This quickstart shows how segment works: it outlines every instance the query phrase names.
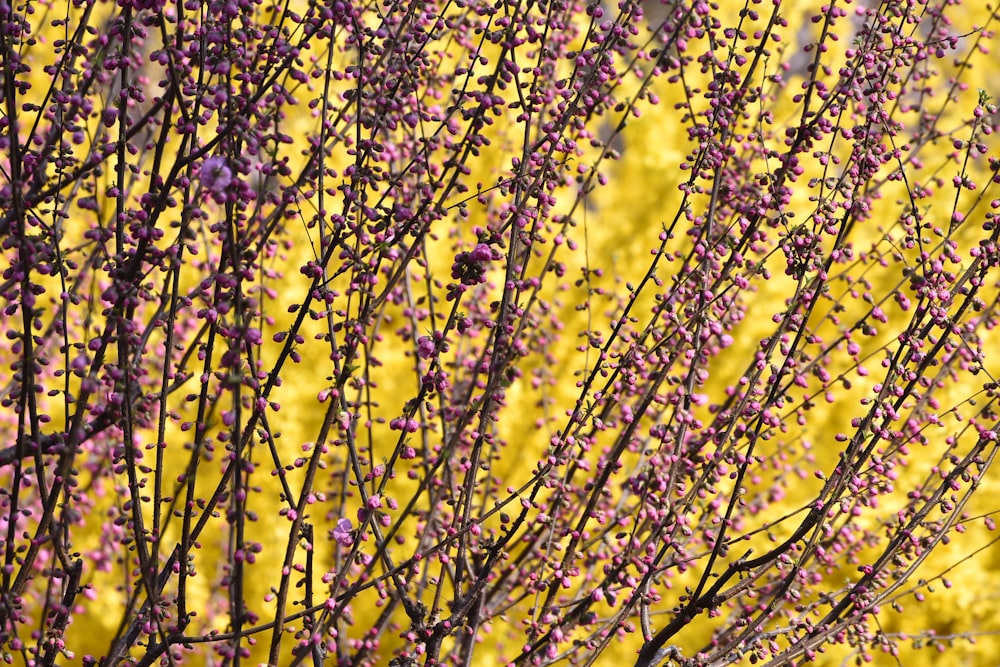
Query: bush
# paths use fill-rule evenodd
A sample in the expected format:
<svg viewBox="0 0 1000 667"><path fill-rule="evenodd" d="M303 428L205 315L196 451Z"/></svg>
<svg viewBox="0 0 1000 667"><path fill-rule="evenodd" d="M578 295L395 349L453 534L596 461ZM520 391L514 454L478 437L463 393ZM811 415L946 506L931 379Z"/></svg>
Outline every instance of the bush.
<svg viewBox="0 0 1000 667"><path fill-rule="evenodd" d="M3 282L3 412L0 633L4 659L15 664L423 665L544 664L728 665L889 660L929 646L988 662L989 651L961 645L999 630L980 579L999 564L984 561L998 496L988 472L997 451L996 335L998 266L996 112L988 94L992 9L969 12L956 3L885 1L880 6L709 3L419 2L271 4L252 0L80 0L0 6Z"/></svg>

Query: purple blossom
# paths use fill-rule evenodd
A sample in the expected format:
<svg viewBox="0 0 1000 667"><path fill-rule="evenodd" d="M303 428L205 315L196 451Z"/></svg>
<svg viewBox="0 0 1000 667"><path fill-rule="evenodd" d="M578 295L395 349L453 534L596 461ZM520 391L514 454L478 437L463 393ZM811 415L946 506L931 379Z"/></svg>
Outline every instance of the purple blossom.
<svg viewBox="0 0 1000 667"><path fill-rule="evenodd" d="M354 536L353 525L350 519L345 518L341 518L332 530L332 535L335 541L342 546L349 547L354 543L355 538Z"/></svg>
<svg viewBox="0 0 1000 667"><path fill-rule="evenodd" d="M436 348L434 341L430 336L423 336L418 339L417 350L418 356L423 359L428 359L433 356Z"/></svg>
<svg viewBox="0 0 1000 667"><path fill-rule="evenodd" d="M217 203L225 202L229 193L229 189L233 182L233 174L226 158L222 156L212 156L204 161L199 171L199 177L202 187L210 193Z"/></svg>

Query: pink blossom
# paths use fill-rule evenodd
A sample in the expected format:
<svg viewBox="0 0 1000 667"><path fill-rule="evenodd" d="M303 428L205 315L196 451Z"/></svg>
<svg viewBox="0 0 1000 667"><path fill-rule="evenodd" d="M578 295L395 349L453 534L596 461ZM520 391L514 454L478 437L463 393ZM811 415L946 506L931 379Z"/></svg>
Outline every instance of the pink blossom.
<svg viewBox="0 0 1000 667"><path fill-rule="evenodd" d="M220 203L225 201L229 193L229 189L233 182L233 174L226 158L222 156L215 156L205 159L199 171L199 177L202 187L209 192L216 201Z"/></svg>
<svg viewBox="0 0 1000 667"><path fill-rule="evenodd" d="M332 531L332 535L335 541L342 546L349 547L354 543L354 534L352 522L346 518L341 518L337 523Z"/></svg>

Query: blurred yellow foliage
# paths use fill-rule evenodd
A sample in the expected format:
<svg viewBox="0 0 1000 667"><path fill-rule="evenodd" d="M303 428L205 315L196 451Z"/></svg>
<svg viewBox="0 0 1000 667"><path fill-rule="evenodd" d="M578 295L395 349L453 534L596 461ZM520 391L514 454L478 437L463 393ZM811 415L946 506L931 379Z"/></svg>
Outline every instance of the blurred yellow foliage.
<svg viewBox="0 0 1000 667"><path fill-rule="evenodd" d="M534 464L543 458L555 429L578 396L575 373L594 367L593 350L579 349L584 331L607 331L626 283L641 282L660 233L679 212L679 187L689 176L680 167L692 149L683 110L673 106L685 96L683 85L657 79L652 88L661 103L641 105L642 116L629 119L618 140L622 158L599 165L609 182L586 196L584 205L575 207L565 235L581 249L569 257L566 282L545 295L561 306L557 315L565 327L558 344L548 351L556 365L547 369L553 381L532 387L527 374L508 389L506 419L497 424L499 435L510 444L493 463L492 473L514 488L529 480ZM900 646L897 658L877 652L871 657L875 665L994 665L1000 650L1000 601L990 583L1000 577L1000 556L981 518L1000 509L1000 481L987 477L966 509L969 519L960 538L933 552L896 597L898 610L886 604L877 619L882 632ZM848 430L851 417L865 414L858 401L872 389L857 377L852 389L839 392L834 403L813 409L806 425L792 427L783 440L795 442L796 457L775 460L769 477L747 482L748 494L767 494L778 478L789 479L787 495L759 519L764 523L799 509L820 486L811 471L830 468L840 450L831 435ZM330 386L329 348L308 338L323 329L303 330L302 362L287 367L272 399L282 406L273 434L284 453L307 448L324 421L315 397ZM247 538L266 547L247 568L245 598L266 617L292 524L275 513L282 487L275 477L248 501L260 520L247 526ZM763 337L773 330L771 316L780 312L795 280L778 275L750 298L749 317L732 333L735 343L712 362L709 381L701 391L719 397L737 380ZM396 439L383 421L401 414L405 400L418 392L413 359L398 350L374 344L380 365L368 369L366 381L378 400L360 431L376 451L391 451ZM98 592L70 627L67 642L78 654L103 655L118 628L123 597L112 592L133 586L132 575L116 566L105 572L89 572L86 581ZM294 219L286 225L291 244L268 266L284 276L269 282L281 295L275 304L300 302L310 283L297 268L317 255L314 234ZM203 534L194 564L198 572L188 596L190 609L224 608L227 592L209 590L225 557L227 534ZM944 129L961 121L976 103L978 86L990 91L999 61L992 53L970 53L963 80L967 85L938 121ZM894 251L886 239L888 225L896 221L903 186L885 187L879 205L855 236L855 248L868 244L875 255ZM516 129L501 124L493 130L496 142L474 161L471 182L491 184L521 149ZM818 25L808 22L816 4L800 0L783 4L782 13L790 22L766 72L776 72L781 48L794 50L817 37ZM805 76L803 58L784 55L779 60L796 65L773 113L777 126L794 124L798 107L793 98ZM469 243L437 229L426 250L433 274L446 276L457 246ZM926 454L916 448L897 482L899 490L919 481L939 462L941 447L928 447ZM165 462L171 480L183 473L191 454L179 445L191 437L171 423ZM679 635L678 647L688 656L709 642L715 623L702 615ZM922 149L923 169L909 171L910 181L950 168L943 156L950 150L947 137ZM868 272L876 302L899 287L900 275L864 262L853 269ZM353 637L381 612L376 594L368 590L353 607ZM94 488L93 531L101 530L101 514L122 503L123 489ZM641 642L636 634L612 645L599 664L630 665ZM297 141L315 132L317 120L301 108L293 108L283 126ZM970 41L976 25L989 18L989 7L971 7L950 30ZM955 195L942 186L923 204L946 225ZM201 461L198 488L205 493L221 478L221 457ZM273 317L263 340L289 328L295 316L281 310L267 311L263 315ZM724 24L736 25L742 4L726 0L714 12ZM504 634L495 621L493 634L477 653L476 665L494 665L493 637ZM844 645L819 656L819 665L854 664ZM314 553L320 574L340 558L332 544ZM330 469L320 487L329 494L341 493L339 471ZM697 561L688 573L673 580L674 591L695 583L700 575ZM789 209L808 215L810 190L802 187ZM339 516L312 516L317 533L325 535ZM968 388L952 387L953 404L942 402L942 413L970 396ZM163 532L166 543L179 539L180 520L174 519ZM390 308L380 326L391 330L403 313ZM263 367L274 361L280 346L263 345ZM653 304L648 300L633 314L642 321L649 319ZM352 160L344 153L330 158L338 172ZM481 224L486 211L475 209L465 229ZM586 269L596 270L582 287L570 284ZM303 482L301 469L286 476L293 490ZM250 455L256 462L269 460L259 443ZM873 355L886 341L876 337L868 341ZM945 106L943 97L925 103L934 110ZM951 646L942 658L935 649L937 641ZM708 198L693 197L690 204L698 209ZM516 629L521 619L513 612L507 620ZM969 244L977 239L973 233L956 238ZM832 374L855 372L846 367L829 369ZM83 554L97 544L76 544ZM996 339L986 342L987 350L998 350ZM290 147L289 155L298 156L298 142ZM266 652L255 651L253 660L263 660ZM576 309L581 299L590 301L586 309ZM356 508L357 498L347 500L346 508ZM822 174L805 173L799 183ZM146 433L143 441L153 442L156 434ZM844 571L845 583L858 573ZM654 627L666 622L653 614ZM689 79L689 89L705 84ZM982 220L967 220L973 230ZM836 64L836 53L823 56Z"/></svg>

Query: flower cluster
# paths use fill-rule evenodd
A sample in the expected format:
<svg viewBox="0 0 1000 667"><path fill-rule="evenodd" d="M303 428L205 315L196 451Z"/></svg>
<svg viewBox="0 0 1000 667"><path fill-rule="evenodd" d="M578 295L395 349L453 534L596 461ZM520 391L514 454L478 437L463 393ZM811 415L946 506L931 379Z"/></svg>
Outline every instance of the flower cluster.
<svg viewBox="0 0 1000 667"><path fill-rule="evenodd" d="M451 277L459 282L462 287L457 287L453 294L459 293L462 288L474 286L484 283L491 262L500 259L501 255L498 251L483 243L479 243L473 250L460 252L455 257L451 270Z"/></svg>

